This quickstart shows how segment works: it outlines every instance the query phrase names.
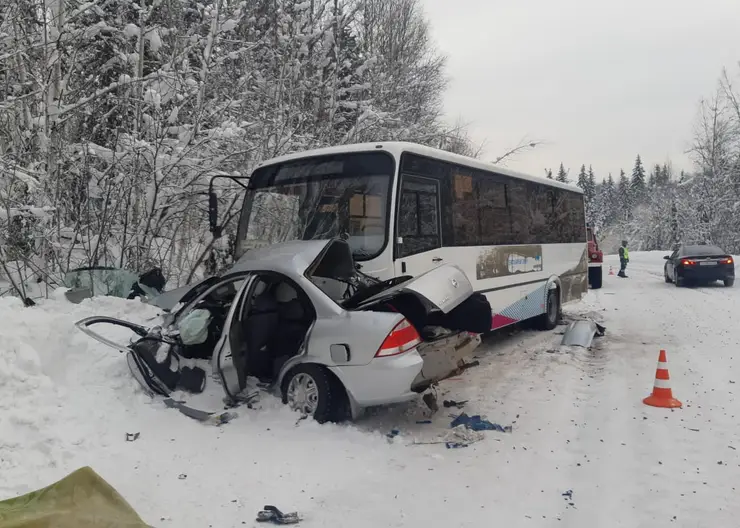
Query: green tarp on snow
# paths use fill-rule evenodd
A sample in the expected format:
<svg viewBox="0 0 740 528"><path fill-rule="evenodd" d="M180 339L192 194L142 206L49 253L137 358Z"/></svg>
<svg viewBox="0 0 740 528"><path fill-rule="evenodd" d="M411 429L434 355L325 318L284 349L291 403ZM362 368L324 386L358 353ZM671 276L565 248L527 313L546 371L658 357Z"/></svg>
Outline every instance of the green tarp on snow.
<svg viewBox="0 0 740 528"><path fill-rule="evenodd" d="M88 466L77 470L61 480L44 488L25 495L0 502L0 528L150 528L138 515L119 493Z"/></svg>

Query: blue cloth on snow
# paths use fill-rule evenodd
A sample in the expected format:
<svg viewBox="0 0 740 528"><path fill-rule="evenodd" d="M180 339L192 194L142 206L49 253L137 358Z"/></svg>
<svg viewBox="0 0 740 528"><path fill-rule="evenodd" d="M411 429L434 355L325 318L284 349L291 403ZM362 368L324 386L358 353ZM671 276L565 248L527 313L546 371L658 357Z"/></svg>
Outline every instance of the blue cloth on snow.
<svg viewBox="0 0 740 528"><path fill-rule="evenodd" d="M469 416L465 413L462 413L452 421L450 427L453 428L462 425L469 429L476 431L492 430L500 432L512 432L512 426L502 426L484 419L482 419L480 415Z"/></svg>

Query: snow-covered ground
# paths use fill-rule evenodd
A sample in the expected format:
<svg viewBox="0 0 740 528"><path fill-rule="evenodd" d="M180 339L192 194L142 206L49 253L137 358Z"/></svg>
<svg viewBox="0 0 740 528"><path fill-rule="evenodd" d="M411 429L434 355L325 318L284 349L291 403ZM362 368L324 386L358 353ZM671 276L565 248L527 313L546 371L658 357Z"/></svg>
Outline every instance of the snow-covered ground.
<svg viewBox="0 0 740 528"><path fill-rule="evenodd" d="M414 441L438 441L449 428L451 409L441 409L428 425L416 422L426 418L422 404L383 410L353 425L321 425L298 418L273 399L263 397L260 410L240 409L238 419L220 428L197 423L145 396L130 376L123 357L74 329L71 323L87 315L102 314L143 321L156 313L149 307L118 299L93 299L76 306L56 299L26 310L17 299L0 300L0 500L46 485L87 464L117 488L147 522L158 527L255 526L254 515L265 503L302 514L304 527L337 526L367 527L560 526L734 526L740 511L740 434L737 389L740 385L739 324L740 288L708 287L682 290L662 281L663 253L633 253L628 280L606 275L603 289L590 292L584 301L567 309L568 314L596 316L608 329L592 350L558 348L558 334L525 331L489 338L481 350L481 365L441 385L439 399L469 400L464 410L514 428L512 433L486 432L483 440L463 449L446 449L443 444L409 445ZM675 411L645 407L641 400L652 390L658 351L666 348L674 394L685 406ZM139 440L127 442L124 434L140 432ZM390 441L385 435L393 428L401 433Z"/></svg>

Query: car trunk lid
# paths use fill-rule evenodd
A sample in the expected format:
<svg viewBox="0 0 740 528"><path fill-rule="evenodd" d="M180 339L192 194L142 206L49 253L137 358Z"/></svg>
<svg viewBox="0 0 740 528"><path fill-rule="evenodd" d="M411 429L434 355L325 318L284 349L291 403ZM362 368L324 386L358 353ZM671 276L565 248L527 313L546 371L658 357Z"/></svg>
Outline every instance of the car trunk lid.
<svg viewBox="0 0 740 528"><path fill-rule="evenodd" d="M422 300L427 310L438 310L446 314L450 312L461 304L474 293L472 286L464 272L456 265L444 264L407 281L389 288L367 299L358 305L358 309L366 309L372 306L389 301L395 297L405 293L414 295Z"/></svg>
<svg viewBox="0 0 740 528"><path fill-rule="evenodd" d="M399 295L412 294L422 302L427 311L438 310L446 314L460 305L474 293L472 286L464 272L457 265L445 264L418 276L389 287L357 304L355 309L360 310L388 302ZM358 275L349 245L345 240L336 239L327 241L326 245L304 272L309 279L328 279L351 283L355 282Z"/></svg>

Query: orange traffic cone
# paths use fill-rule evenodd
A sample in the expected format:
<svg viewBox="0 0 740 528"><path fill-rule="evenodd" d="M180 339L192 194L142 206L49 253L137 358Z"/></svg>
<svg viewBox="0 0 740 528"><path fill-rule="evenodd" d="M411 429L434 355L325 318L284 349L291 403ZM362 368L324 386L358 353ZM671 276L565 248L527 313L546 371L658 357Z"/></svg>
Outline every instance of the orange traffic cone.
<svg viewBox="0 0 740 528"><path fill-rule="evenodd" d="M660 350L659 358L657 366L656 375L652 394L643 400L643 403L650 406L665 408L677 408L682 407L682 403L678 400L673 398L672 391L670 387L670 379L667 364L666 354L665 350Z"/></svg>
<svg viewBox="0 0 740 528"><path fill-rule="evenodd" d="M611 265L609 268L609 275L614 275L613 267Z"/></svg>

